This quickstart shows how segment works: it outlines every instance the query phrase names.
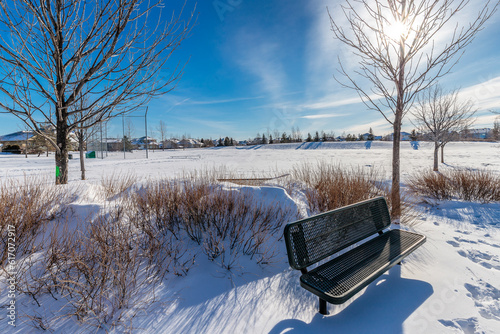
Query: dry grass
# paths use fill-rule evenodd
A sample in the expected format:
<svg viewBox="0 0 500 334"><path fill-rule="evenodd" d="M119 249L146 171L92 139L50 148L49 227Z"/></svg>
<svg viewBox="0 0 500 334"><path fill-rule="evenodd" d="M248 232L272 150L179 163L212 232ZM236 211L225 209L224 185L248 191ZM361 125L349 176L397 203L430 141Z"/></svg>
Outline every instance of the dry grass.
<svg viewBox="0 0 500 334"><path fill-rule="evenodd" d="M500 176L488 170L457 169L441 172L426 171L412 176L409 181L409 187L411 191L418 195L433 198L439 200L448 200L454 198L467 201L477 201L482 203L495 202L500 202Z"/></svg>
<svg viewBox="0 0 500 334"><path fill-rule="evenodd" d="M305 192L307 199L310 211L315 212L323 212L371 198L376 196L385 195L384 189L381 188L382 183L376 172L371 169L367 171L359 167L347 167L339 165L319 163L315 166L307 163L293 169L292 173L292 177L302 183L306 186Z"/></svg>
<svg viewBox="0 0 500 334"><path fill-rule="evenodd" d="M240 255L248 255L259 263L268 263L273 257L273 253L265 247L267 240L280 234L282 226L287 222L296 218L297 214L274 203L265 203L254 198L247 192L225 190L209 181L193 179L173 182L161 181L151 181L132 198L133 204L136 208L137 215L132 219L137 227L150 237L152 244L165 244L164 238L180 241L188 238L200 247L210 260L217 261L225 268L230 269ZM185 261L191 257L179 262L177 255L174 258L174 269L176 273L185 272L188 268ZM173 254L182 254L181 259L188 250L174 249Z"/></svg>
<svg viewBox="0 0 500 334"><path fill-rule="evenodd" d="M122 207L107 214L102 214L94 220L69 229L67 223L54 225L48 244L42 257L24 262L18 278L18 291L30 296L40 307L39 300L41 296L49 294L55 299L65 301L64 307L59 310L58 317L73 317L86 326L98 328L118 328L125 329L130 317L130 308L137 308L146 291L154 287L161 280L150 274L154 271L146 265L147 257L140 246L141 242L136 230L129 224L124 223Z"/></svg>
<svg viewBox="0 0 500 334"><path fill-rule="evenodd" d="M31 177L33 178L25 178L24 181L8 180L0 183L0 264L3 265L7 257L7 225L15 226L15 233L16 255L19 257L28 254L34 253L39 247L39 240L36 239L43 233L46 223L62 215L71 201L74 193L66 187L56 186L51 184L45 179Z"/></svg>
<svg viewBox="0 0 500 334"><path fill-rule="evenodd" d="M389 209L391 208L391 188L383 180L376 169L365 169L361 167L348 167L337 164L328 164L324 162L319 162L316 164L304 164L294 167L291 173L291 178L288 182L287 188L290 194L298 183L306 197L309 210L312 213L318 213L327 211L368 199L379 196L384 196L387 201ZM401 205L402 213L400 218L401 224L412 225L415 221L415 216L412 204L403 192L401 200Z"/></svg>
<svg viewBox="0 0 500 334"><path fill-rule="evenodd" d="M112 173L112 174L101 177L101 182L102 192L104 199L110 199L114 197L122 194L129 189L138 181L138 177L134 173L118 174Z"/></svg>

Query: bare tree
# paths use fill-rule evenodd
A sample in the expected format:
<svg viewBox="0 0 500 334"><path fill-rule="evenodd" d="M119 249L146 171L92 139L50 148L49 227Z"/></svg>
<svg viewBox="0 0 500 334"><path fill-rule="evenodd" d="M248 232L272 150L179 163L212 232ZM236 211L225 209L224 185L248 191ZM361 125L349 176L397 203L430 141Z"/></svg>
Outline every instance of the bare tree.
<svg viewBox="0 0 500 334"><path fill-rule="evenodd" d="M52 1L32 0L0 1L0 63L0 90L6 98L0 101L0 108L18 117L40 135L39 122L41 118L56 128L56 140L47 138L56 149L55 162L60 175L56 179L57 184L68 183L68 135L82 124L90 127L97 123L147 104L151 98L168 92L174 88L184 69L179 64L167 73L167 60L187 36L192 26L192 13L184 21L183 6L171 5L179 7L177 12L167 13L164 2L157 0L56 0ZM83 110L74 107L84 95L92 102Z"/></svg>
<svg viewBox="0 0 500 334"><path fill-rule="evenodd" d="M471 126L474 121L472 117L477 110L473 108L473 104L470 100L462 101L459 100L459 90L453 90L449 92L443 91L441 87L436 84L423 91L417 99L418 103L411 113L415 118L416 126L418 126L420 131L426 133L434 143L434 161L433 170L438 172L438 155L440 147L441 149L441 162L444 162L444 146L451 141L453 137L465 128Z"/></svg>
<svg viewBox="0 0 500 334"><path fill-rule="evenodd" d="M167 132L167 127L164 121L160 120L157 127L157 131L159 132L161 139L162 146L162 150L164 150L164 143Z"/></svg>
<svg viewBox="0 0 500 334"><path fill-rule="evenodd" d="M342 10L347 23L334 19L329 11L331 26L334 36L351 50L357 58L359 69L350 72L339 58L340 67L339 71L347 80L343 82L337 78L342 85L356 90L362 100L368 108L379 111L388 122L393 125L392 189L391 193L392 215L398 222L401 214L400 197L400 139L402 120L411 107L417 95L447 73L458 61L465 47L470 44L475 36L498 8L498 0L491 5L488 0L471 22L461 26L457 24L447 41L437 41L438 33L448 28L454 18L468 6L470 0L346 0Z"/></svg>
<svg viewBox="0 0 500 334"><path fill-rule="evenodd" d="M83 110L86 110L89 104L88 97L84 96L79 99L77 103L73 105L71 109L75 109L78 111L71 117L73 122L77 122L80 121L74 131L74 133L78 142L78 147L80 158L81 180L86 180L85 159L85 149L88 141L91 137L97 133L98 129L99 122L96 122L95 117L91 117L84 121L83 120ZM90 126L89 124L94 124Z"/></svg>
<svg viewBox="0 0 500 334"><path fill-rule="evenodd" d="M498 117L497 117L494 122L493 128L492 131L492 136L495 141L496 141L500 140L500 118Z"/></svg>
<svg viewBox="0 0 500 334"><path fill-rule="evenodd" d="M127 117L125 121L125 127L124 131L126 136L128 136L129 139L132 140L135 134L135 128L134 124L131 119Z"/></svg>

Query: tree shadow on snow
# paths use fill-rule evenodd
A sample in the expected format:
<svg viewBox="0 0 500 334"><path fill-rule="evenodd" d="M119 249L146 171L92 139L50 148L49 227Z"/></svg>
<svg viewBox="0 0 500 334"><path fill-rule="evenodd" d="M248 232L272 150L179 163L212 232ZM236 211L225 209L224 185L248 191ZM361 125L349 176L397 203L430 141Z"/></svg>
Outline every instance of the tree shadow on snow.
<svg viewBox="0 0 500 334"><path fill-rule="evenodd" d="M433 291L432 287L429 283L417 280L401 278L401 266L395 266L389 272L370 284L362 295L358 297L340 312L336 311L343 306L328 304L329 316L323 316L317 312L310 323L295 319L287 319L280 322L269 332L270 334L287 333L317 333L321 332L350 333L399 333L403 332L402 324L422 303L432 295Z"/></svg>

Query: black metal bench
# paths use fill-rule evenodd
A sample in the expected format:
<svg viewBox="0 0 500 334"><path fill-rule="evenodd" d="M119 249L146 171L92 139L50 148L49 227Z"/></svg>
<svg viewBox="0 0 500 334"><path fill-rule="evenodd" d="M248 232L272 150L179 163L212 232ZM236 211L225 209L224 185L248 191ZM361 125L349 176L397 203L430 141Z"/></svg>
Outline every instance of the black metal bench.
<svg viewBox="0 0 500 334"><path fill-rule="evenodd" d="M388 229L391 223L390 216L385 198L380 197L350 205L288 224L285 228L284 234L290 267L301 271L300 286L319 296L319 313L328 315L326 302L334 304L342 304L408 255L425 242L426 236L397 229ZM339 255L309 271L306 268L338 253Z"/></svg>

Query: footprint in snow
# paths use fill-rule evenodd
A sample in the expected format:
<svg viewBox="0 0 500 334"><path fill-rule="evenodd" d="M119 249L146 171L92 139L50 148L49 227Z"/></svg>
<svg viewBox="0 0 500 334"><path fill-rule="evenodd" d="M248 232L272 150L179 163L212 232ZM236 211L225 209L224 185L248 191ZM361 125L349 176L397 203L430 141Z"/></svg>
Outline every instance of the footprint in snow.
<svg viewBox="0 0 500 334"><path fill-rule="evenodd" d="M444 320L442 319L438 320L440 323L446 327L453 329L457 329L464 333L470 334L475 333L473 334L480 333L484 333L484 332L480 327L478 322L478 318L472 317L467 319L462 319Z"/></svg>
<svg viewBox="0 0 500 334"><path fill-rule="evenodd" d="M483 240L478 240L478 242L483 244L491 246L496 248L500 248L500 245L494 244L489 243Z"/></svg>
<svg viewBox="0 0 500 334"><path fill-rule="evenodd" d="M492 319L500 321L500 290L499 290L488 283L480 280L478 286L466 283L464 286L469 292L467 295L474 300L475 305L478 310L479 314L483 317L487 319Z"/></svg>
<svg viewBox="0 0 500 334"><path fill-rule="evenodd" d="M461 237L454 237L454 239L458 242L464 242L466 243L477 244L477 241L472 240L468 239L465 239Z"/></svg>
<svg viewBox="0 0 500 334"><path fill-rule="evenodd" d="M458 250L458 254L469 259L474 262L479 264L484 267L488 269L492 269L500 270L500 261L498 256L490 254L489 252L483 252L476 250Z"/></svg>

